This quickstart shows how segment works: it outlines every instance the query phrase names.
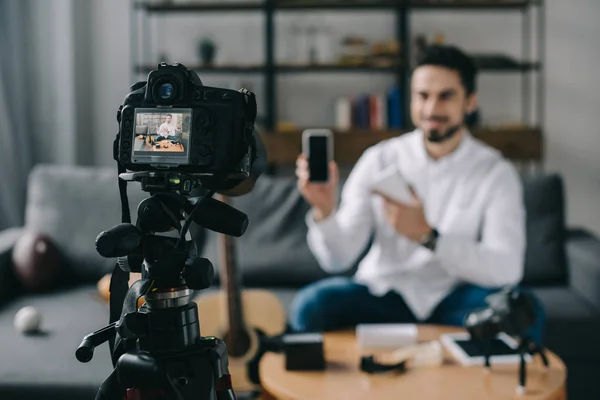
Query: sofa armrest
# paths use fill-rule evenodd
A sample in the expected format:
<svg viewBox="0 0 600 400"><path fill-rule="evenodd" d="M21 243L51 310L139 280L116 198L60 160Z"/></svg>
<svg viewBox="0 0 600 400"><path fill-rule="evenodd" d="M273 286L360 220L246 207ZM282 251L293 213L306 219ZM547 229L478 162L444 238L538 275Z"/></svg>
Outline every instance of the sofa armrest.
<svg viewBox="0 0 600 400"><path fill-rule="evenodd" d="M571 287L588 301L600 312L600 238L589 232L583 229L572 229L567 232L566 247L567 259L569 270L569 282Z"/></svg>
<svg viewBox="0 0 600 400"><path fill-rule="evenodd" d="M13 270L12 261L12 248L24 231L24 228L10 228L0 232L0 305L13 297L18 293L20 284L17 283Z"/></svg>
<svg viewBox="0 0 600 400"><path fill-rule="evenodd" d="M24 231L24 227L13 227L0 231L0 254L4 253L11 249L21 235Z"/></svg>

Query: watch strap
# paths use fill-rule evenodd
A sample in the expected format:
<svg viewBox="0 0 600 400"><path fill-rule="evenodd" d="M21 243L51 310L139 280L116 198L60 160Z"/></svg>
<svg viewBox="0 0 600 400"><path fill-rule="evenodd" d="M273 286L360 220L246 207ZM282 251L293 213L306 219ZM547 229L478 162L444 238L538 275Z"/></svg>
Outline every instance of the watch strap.
<svg viewBox="0 0 600 400"><path fill-rule="evenodd" d="M439 233L436 228L432 228L431 232L421 241L421 245L428 249L432 251L434 251L436 246L438 237L439 237Z"/></svg>

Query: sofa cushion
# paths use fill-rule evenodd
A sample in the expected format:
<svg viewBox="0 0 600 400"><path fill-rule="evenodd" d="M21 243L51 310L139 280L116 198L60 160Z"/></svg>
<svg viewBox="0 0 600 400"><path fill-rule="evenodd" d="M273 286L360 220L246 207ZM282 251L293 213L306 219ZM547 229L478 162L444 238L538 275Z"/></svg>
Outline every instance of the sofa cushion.
<svg viewBox="0 0 600 400"><path fill-rule="evenodd" d="M553 351L562 357L571 357L575 356L585 359L600 359L600 343L597 339L597 333L600 329L600 314L587 300L574 290L564 287L547 287L532 288L533 292L541 302L546 312L546 329L545 344Z"/></svg>
<svg viewBox="0 0 600 400"><path fill-rule="evenodd" d="M116 260L103 258L95 251L95 239L99 233L121 223L121 209L116 168L96 168L79 166L75 167L54 165L38 165L29 175L28 198L24 225L30 230L48 234L61 250L68 261L69 273L73 275L73 280L77 282L94 282L114 267ZM141 191L138 183L128 184L129 203L132 218L135 222L137 204L149 194Z"/></svg>
<svg viewBox="0 0 600 400"><path fill-rule="evenodd" d="M569 281L570 287L593 305L600 311L600 238L588 231L583 229L573 229L568 231L566 243L566 250L569 268Z"/></svg>
<svg viewBox="0 0 600 400"><path fill-rule="evenodd" d="M524 198L527 216L526 229L527 246L526 250L523 283L530 285L538 285L565 282L566 276L565 235L565 212L563 181L557 174L532 176L524 180Z"/></svg>
<svg viewBox="0 0 600 400"><path fill-rule="evenodd" d="M100 384L113 370L107 345L99 346L94 353L94 358L87 364L80 363L75 356L75 351L80 344L84 336L108 324L108 305L98 297L95 285L90 285L44 294L22 296L3 307L0 316L0 335L2 341L0 351L0 398L15 398L8 394L19 394L20 399L27 395L32 398L59 399L93 398ZM16 331L13 326L13 319L16 312L24 306L34 306L41 312L43 320L42 327L44 334L32 336L26 336Z"/></svg>
<svg viewBox="0 0 600 400"><path fill-rule="evenodd" d="M558 286L556 287L549 286L545 287L537 287L532 289L533 292L542 303L546 313L547 320L571 320L596 318L600 317L600 313L584 298L575 291L567 287Z"/></svg>
<svg viewBox="0 0 600 400"><path fill-rule="evenodd" d="M256 285L265 286L300 286L328 276L318 264L308 247L306 239L307 227L304 219L309 207L297 190L295 179L264 175L257 182L254 189L248 194L230 199L231 205L246 213L249 218L249 225L245 234L241 237L233 240L237 265L242 274L244 284L250 286ZM204 256L210 259L218 273L220 263L217 238L217 234L210 232L207 237L207 241L204 251Z"/></svg>

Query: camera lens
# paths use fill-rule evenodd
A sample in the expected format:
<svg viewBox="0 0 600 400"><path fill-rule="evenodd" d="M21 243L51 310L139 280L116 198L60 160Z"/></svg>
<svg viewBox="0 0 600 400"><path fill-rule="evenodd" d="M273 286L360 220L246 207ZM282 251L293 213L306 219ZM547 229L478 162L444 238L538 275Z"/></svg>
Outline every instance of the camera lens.
<svg viewBox="0 0 600 400"><path fill-rule="evenodd" d="M161 98L166 100L171 98L173 96L174 92L174 88L172 84L170 83L164 83L158 87L158 94Z"/></svg>

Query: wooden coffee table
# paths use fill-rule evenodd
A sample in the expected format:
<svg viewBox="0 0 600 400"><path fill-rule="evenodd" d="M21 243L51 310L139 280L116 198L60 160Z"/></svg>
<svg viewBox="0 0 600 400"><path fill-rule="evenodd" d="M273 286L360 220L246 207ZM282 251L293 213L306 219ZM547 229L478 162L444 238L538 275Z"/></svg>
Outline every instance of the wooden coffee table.
<svg viewBox="0 0 600 400"><path fill-rule="evenodd" d="M518 374L518 365L494 365L492 360L492 368L488 374L482 366L465 367L456 363L446 353L443 365L436 367L417 367L409 369L403 373L368 374L359 370L360 355L373 353L359 349L353 332L324 333L324 349L327 366L325 371L286 371L284 354L265 353L260 363L260 373L262 386L271 396L281 400L421 399L467 400L465 399L482 400L487 399L566 400L566 369L561 359L549 350L545 350L550 364L546 370L538 354L527 366L527 377L525 395L517 395L516 390L519 381ZM419 341L437 340L442 333L463 331L459 328L419 325Z"/></svg>

